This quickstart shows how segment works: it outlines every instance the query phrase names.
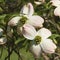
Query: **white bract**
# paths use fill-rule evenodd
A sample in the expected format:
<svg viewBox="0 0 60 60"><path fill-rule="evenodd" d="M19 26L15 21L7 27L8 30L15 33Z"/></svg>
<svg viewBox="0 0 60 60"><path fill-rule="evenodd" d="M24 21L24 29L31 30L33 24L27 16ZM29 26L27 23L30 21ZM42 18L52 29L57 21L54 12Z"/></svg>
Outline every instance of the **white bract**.
<svg viewBox="0 0 60 60"><path fill-rule="evenodd" d="M20 12L20 14L24 15L24 14L28 16L29 15L33 15L34 11L33 5L31 3L27 3L29 4L23 6Z"/></svg>
<svg viewBox="0 0 60 60"><path fill-rule="evenodd" d="M35 45L33 45L30 47L30 51L33 53L35 58L39 58L41 52L41 48L39 44L37 45L33 44Z"/></svg>
<svg viewBox="0 0 60 60"><path fill-rule="evenodd" d="M60 0L52 0L50 2L53 4L51 5L57 7L60 6Z"/></svg>
<svg viewBox="0 0 60 60"><path fill-rule="evenodd" d="M42 40L42 42L40 44L40 45L42 49L45 53L50 53L48 54L54 53L56 48L58 48L56 46L51 39L46 39Z"/></svg>
<svg viewBox="0 0 60 60"><path fill-rule="evenodd" d="M45 2L45 0L37 0L39 1L35 1L33 2L37 5L39 5Z"/></svg>
<svg viewBox="0 0 60 60"><path fill-rule="evenodd" d="M35 27L42 27L44 22L44 19L41 17L37 15L33 15L34 11L33 5L30 3L29 2L26 6L25 4L21 10L20 15L22 15L26 17L27 17L28 21L27 19L26 23L30 24Z"/></svg>
<svg viewBox="0 0 60 60"><path fill-rule="evenodd" d="M4 37L3 37L1 38L0 39L0 45L5 44L7 41L8 40Z"/></svg>
<svg viewBox="0 0 60 60"><path fill-rule="evenodd" d="M36 5L40 5L42 3L38 1L34 1L34 2Z"/></svg>
<svg viewBox="0 0 60 60"><path fill-rule="evenodd" d="M56 16L60 16L60 6L59 5L56 9L55 7L54 14Z"/></svg>
<svg viewBox="0 0 60 60"><path fill-rule="evenodd" d="M33 45L31 46L32 49L31 50L34 51L33 53L35 53L35 56L38 56L40 54L36 52L36 50L39 52L40 52L39 50L40 50L40 48L41 48L45 53L49 53L49 54L54 53L56 48L57 48L56 46L51 39L48 39L49 36L51 36L51 32L50 32L51 31L45 28L42 28L37 31L35 29L33 26L29 25L28 24L26 25L26 24L23 26L23 28L22 28L22 33L23 33L23 35L26 38L30 40L34 40L36 36L40 36L41 37L41 42L39 44L40 45L40 48L35 46L35 45ZM37 48L39 48L39 50L37 50ZM36 49L35 52L34 49Z"/></svg>
<svg viewBox="0 0 60 60"><path fill-rule="evenodd" d="M30 40L33 40L34 39L36 35L36 31L34 27L28 24L24 24L24 26L22 28L22 32L24 37Z"/></svg>
<svg viewBox="0 0 60 60"><path fill-rule="evenodd" d="M41 17L37 15L33 15L35 16L31 16L27 17L29 20L28 19L26 23L30 24L35 27L38 28L36 27L40 28L38 27L43 27L44 19Z"/></svg>
<svg viewBox="0 0 60 60"><path fill-rule="evenodd" d="M40 28L42 29L38 30L37 35L41 36L42 40L45 39L47 39L50 35L51 37L52 32L51 34L51 31L45 28Z"/></svg>
<svg viewBox="0 0 60 60"><path fill-rule="evenodd" d="M13 17L8 23L9 26L16 26L19 21L21 17L19 16L15 16L17 17Z"/></svg>
<svg viewBox="0 0 60 60"><path fill-rule="evenodd" d="M4 29L0 28L0 37L3 33L3 30Z"/></svg>

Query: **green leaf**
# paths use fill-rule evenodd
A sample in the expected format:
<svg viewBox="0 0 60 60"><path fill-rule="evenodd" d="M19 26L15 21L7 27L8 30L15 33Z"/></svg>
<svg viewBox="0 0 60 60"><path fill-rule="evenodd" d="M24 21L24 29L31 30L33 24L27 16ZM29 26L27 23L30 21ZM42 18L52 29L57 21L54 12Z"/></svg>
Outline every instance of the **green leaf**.
<svg viewBox="0 0 60 60"><path fill-rule="evenodd" d="M58 34L53 34L48 38L54 39L58 37L60 37L60 35Z"/></svg>

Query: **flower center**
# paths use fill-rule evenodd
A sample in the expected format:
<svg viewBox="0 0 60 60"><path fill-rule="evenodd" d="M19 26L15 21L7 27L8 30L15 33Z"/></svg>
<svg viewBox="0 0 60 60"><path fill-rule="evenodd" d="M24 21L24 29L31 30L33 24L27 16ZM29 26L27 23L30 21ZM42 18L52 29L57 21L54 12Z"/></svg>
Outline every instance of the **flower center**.
<svg viewBox="0 0 60 60"><path fill-rule="evenodd" d="M34 40L35 40L36 44L40 44L41 40L41 37L40 36L36 36Z"/></svg>
<svg viewBox="0 0 60 60"><path fill-rule="evenodd" d="M22 25L26 23L25 22L27 21L27 18L23 16L22 17L20 21Z"/></svg>

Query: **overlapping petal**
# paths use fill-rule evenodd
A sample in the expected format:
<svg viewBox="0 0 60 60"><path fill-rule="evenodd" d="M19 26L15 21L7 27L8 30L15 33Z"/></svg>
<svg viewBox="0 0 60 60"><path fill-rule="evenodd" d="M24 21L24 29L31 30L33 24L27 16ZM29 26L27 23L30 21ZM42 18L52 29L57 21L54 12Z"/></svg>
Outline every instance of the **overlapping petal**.
<svg viewBox="0 0 60 60"><path fill-rule="evenodd" d="M34 39L36 35L36 31L34 27L28 24L24 24L24 26L22 28L22 33L24 37L30 40L33 40Z"/></svg>
<svg viewBox="0 0 60 60"><path fill-rule="evenodd" d="M57 47L56 46L51 39L43 39L45 40L41 41L40 45L42 49L45 53L50 53L50 54L55 52L55 50Z"/></svg>

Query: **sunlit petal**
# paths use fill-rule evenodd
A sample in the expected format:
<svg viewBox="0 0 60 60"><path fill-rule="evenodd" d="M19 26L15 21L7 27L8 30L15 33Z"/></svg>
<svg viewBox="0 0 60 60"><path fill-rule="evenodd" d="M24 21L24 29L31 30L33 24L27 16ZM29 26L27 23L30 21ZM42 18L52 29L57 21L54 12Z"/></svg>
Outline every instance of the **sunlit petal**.
<svg viewBox="0 0 60 60"><path fill-rule="evenodd" d="M42 29L38 30L37 35L39 35L39 36L43 38L41 39L45 39L49 37L49 35L50 37L52 33L51 32L51 31L45 28L40 28Z"/></svg>

